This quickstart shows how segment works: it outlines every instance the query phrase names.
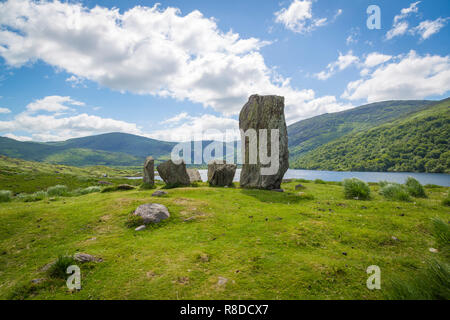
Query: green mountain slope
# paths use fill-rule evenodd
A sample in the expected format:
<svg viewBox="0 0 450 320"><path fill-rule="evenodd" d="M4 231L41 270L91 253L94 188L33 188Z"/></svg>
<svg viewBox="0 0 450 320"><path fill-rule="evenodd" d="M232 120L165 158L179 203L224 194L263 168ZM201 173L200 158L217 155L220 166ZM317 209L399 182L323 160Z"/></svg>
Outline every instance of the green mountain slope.
<svg viewBox="0 0 450 320"><path fill-rule="evenodd" d="M350 133L336 140L321 146L299 158L293 164L294 168L329 170L352 171L402 171L450 173L450 152L449 148L450 134L450 98L429 106L423 109L386 124L381 125L366 131Z"/></svg>
<svg viewBox="0 0 450 320"><path fill-rule="evenodd" d="M168 156L175 144L123 133L111 133L94 136L72 139L61 142L38 143L34 142L22 142L4 137L0 137L0 154L10 157L28 160L63 164L76 166L97 165L124 166L141 165L145 157L151 155L156 159L160 159Z"/></svg>
<svg viewBox="0 0 450 320"><path fill-rule="evenodd" d="M332 141L352 132L363 131L382 124L407 115L422 109L433 103L433 101L386 101L362 106L352 109L337 113L327 114L318 116L298 122L288 127L289 145L291 162L297 158L324 144Z"/></svg>

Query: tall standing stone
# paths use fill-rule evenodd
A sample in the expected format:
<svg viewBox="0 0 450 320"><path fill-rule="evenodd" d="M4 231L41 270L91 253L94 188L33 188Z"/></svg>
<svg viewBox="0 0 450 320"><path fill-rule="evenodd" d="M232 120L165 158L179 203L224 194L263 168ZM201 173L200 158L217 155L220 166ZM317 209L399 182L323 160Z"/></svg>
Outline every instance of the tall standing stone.
<svg viewBox="0 0 450 320"><path fill-rule="evenodd" d="M266 96L252 95L244 106L240 113L239 120L239 127L244 133L251 129L256 130L257 141L252 141L255 145L249 146L250 139L246 138L242 138L242 149L243 147L242 157L243 165L240 178L240 185L244 188L254 188L271 190L280 188L283 177L289 166L289 157L287 128L284 113L284 97L276 96ZM260 157L260 147L259 143L260 137L260 130L267 129L267 149L270 156L273 152L271 144L271 129L279 129L279 154L278 158L279 164L277 172L270 175L262 175L260 169L270 167L270 164L262 165ZM249 153L250 149L257 150L256 160L256 164L250 164Z"/></svg>
<svg viewBox="0 0 450 320"><path fill-rule="evenodd" d="M160 176L167 185L176 186L190 186L190 179L186 169L185 161L181 161L178 165L171 160L169 160L157 166L157 170Z"/></svg>
<svg viewBox="0 0 450 320"><path fill-rule="evenodd" d="M146 184L150 185L154 185L154 161L153 157L147 157L144 166L144 173L143 182Z"/></svg>

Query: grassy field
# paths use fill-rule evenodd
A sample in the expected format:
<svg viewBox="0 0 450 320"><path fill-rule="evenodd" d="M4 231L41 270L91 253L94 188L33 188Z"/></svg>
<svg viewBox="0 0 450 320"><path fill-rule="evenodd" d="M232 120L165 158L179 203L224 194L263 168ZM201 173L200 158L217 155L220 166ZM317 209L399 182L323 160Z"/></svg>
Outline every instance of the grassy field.
<svg viewBox="0 0 450 320"><path fill-rule="evenodd" d="M234 188L212 188L203 183L195 187L166 190L169 195L159 198L150 197L154 190L135 190L119 192L97 193L74 197L59 197L28 203L15 200L0 204L0 299L385 299L391 292L390 282L411 279L423 271L430 259L444 259L442 250L436 253L430 252L430 248L440 248L433 236L432 218L438 217L448 222L450 209L441 201L448 196L449 188L438 187L426 188L428 199L413 198L411 202L388 201L378 193L380 186L371 184L371 199L366 201L344 199L343 185L332 183L301 182L306 189L295 191L298 180L283 184L285 193ZM104 262L80 264L82 276L82 290L73 292L67 290L64 279L52 279L42 268L62 255L71 255L78 252L87 253L102 258ZM125 226L130 214L140 205L151 202L167 205L171 215L170 219L139 232ZM370 291L366 286L366 268L371 265L378 265L381 269L382 285L380 290ZM13 180L18 189L32 188L29 181ZM31 279L44 279L40 284L32 284Z"/></svg>

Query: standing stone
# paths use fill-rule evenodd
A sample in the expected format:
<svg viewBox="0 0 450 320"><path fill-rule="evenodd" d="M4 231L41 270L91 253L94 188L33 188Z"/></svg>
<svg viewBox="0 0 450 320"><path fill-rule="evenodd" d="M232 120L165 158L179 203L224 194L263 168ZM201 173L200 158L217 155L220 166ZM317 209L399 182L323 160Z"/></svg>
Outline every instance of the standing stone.
<svg viewBox="0 0 450 320"><path fill-rule="evenodd" d="M234 164L227 164L222 161L215 160L208 164L208 181L211 186L219 186L223 187L226 186L230 186L233 182L237 166Z"/></svg>
<svg viewBox="0 0 450 320"><path fill-rule="evenodd" d="M150 185L154 185L154 159L151 157L147 157L144 166L144 173L143 182L146 184Z"/></svg>
<svg viewBox="0 0 450 320"><path fill-rule="evenodd" d="M167 185L176 186L186 186L190 185L190 181L189 176L187 172L185 163L182 160L180 164L175 164L172 160L168 160L168 161L161 164L157 166L157 170L160 176Z"/></svg>
<svg viewBox="0 0 450 320"><path fill-rule="evenodd" d="M288 136L284 113L284 97L276 96L266 96L252 95L244 106L240 113L239 122L239 127L245 133L248 129L252 129L256 130L257 141L252 141L257 145L252 145L257 151L256 164L249 164L249 138L242 138L242 145L243 149L242 156L243 165L240 178L240 185L244 188L254 188L271 190L280 188L283 177L288 169L289 165ZM267 129L267 147L268 155L272 153L271 142L271 129L279 129L279 163L278 170L275 174L269 175L261 175L261 168L268 168L271 164L263 165L260 160L259 134L262 129Z"/></svg>
<svg viewBox="0 0 450 320"><path fill-rule="evenodd" d="M191 183L198 182L202 182L202 179L200 174L198 170L196 169L187 169L187 172L189 176L190 180Z"/></svg>

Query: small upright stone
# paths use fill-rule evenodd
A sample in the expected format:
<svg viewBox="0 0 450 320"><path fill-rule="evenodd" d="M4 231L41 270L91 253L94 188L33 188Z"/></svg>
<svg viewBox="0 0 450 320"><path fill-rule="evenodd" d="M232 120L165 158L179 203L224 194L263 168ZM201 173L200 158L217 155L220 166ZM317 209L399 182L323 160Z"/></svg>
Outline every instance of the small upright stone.
<svg viewBox="0 0 450 320"><path fill-rule="evenodd" d="M190 179L186 169L185 161L181 161L180 164L176 164L171 160L169 160L157 166L157 170L160 176L167 185L178 186L190 186Z"/></svg>
<svg viewBox="0 0 450 320"><path fill-rule="evenodd" d="M147 158L144 165L144 173L143 182L151 186L154 185L154 161L153 157L147 157Z"/></svg>
<svg viewBox="0 0 450 320"><path fill-rule="evenodd" d="M284 97L276 96L266 96L252 95L244 106L240 113L239 120L239 126L244 135L241 137L242 145L242 156L243 164L240 179L240 185L244 188L253 188L271 190L280 188L283 177L289 166L288 138L284 112ZM272 134L273 130L278 130L278 157L275 152L277 151L272 145ZM266 164L262 164L261 156L271 158L273 154L276 159L269 159L270 163ZM266 141L267 145L259 140L263 137L267 136ZM259 150L262 145L264 150ZM274 169L274 173L269 172ZM272 163L273 161L277 161L277 163Z"/></svg>
<svg viewBox="0 0 450 320"><path fill-rule="evenodd" d="M236 164L227 164L222 161L217 160L209 163L208 166L208 181L211 186L218 186L223 187L232 185L236 170L237 167Z"/></svg>
<svg viewBox="0 0 450 320"><path fill-rule="evenodd" d="M187 172L189 176L190 180L191 183L198 182L202 182L202 179L200 174L198 170L196 169L187 169Z"/></svg>

